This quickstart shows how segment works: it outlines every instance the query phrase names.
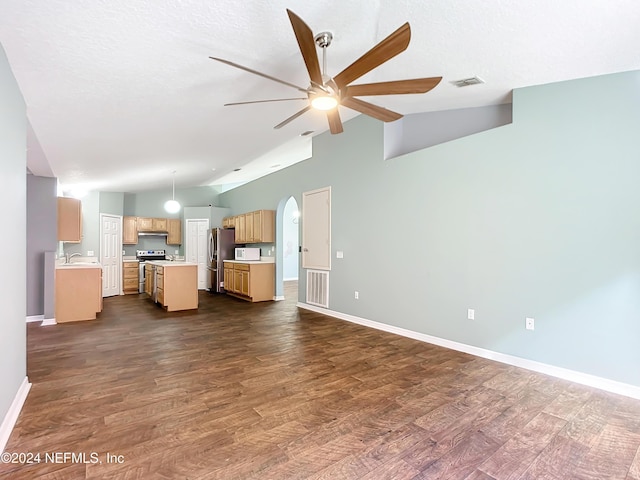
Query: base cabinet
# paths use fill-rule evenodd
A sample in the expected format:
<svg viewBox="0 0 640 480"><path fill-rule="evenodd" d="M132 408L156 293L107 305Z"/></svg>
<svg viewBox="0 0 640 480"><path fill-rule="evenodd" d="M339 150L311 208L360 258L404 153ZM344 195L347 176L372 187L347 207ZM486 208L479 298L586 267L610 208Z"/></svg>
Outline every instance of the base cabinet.
<svg viewBox="0 0 640 480"><path fill-rule="evenodd" d="M62 323L96 319L98 313L102 311L102 268L71 268L67 267L55 269L55 317L57 323Z"/></svg>
<svg viewBox="0 0 640 480"><path fill-rule="evenodd" d="M123 264L123 290L124 294L137 294L139 287L139 262L128 262L124 261Z"/></svg>
<svg viewBox="0 0 640 480"><path fill-rule="evenodd" d="M198 308L198 278L197 265L181 265L177 264L172 266L152 265L145 265L146 272L145 282L145 290L153 300L155 293L155 301L169 311L189 310Z"/></svg>
<svg viewBox="0 0 640 480"><path fill-rule="evenodd" d="M224 283L226 293L251 302L256 302L273 300L275 284L275 267L274 263L261 262L249 263L230 262L224 261Z"/></svg>

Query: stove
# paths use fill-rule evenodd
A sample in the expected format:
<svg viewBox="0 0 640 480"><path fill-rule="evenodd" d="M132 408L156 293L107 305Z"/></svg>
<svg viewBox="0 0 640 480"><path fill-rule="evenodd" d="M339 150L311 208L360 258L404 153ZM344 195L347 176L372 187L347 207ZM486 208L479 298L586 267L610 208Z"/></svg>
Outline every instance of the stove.
<svg viewBox="0 0 640 480"><path fill-rule="evenodd" d="M145 289L145 262L152 260L166 260L165 250L136 250L136 257L139 261L139 293L144 293Z"/></svg>

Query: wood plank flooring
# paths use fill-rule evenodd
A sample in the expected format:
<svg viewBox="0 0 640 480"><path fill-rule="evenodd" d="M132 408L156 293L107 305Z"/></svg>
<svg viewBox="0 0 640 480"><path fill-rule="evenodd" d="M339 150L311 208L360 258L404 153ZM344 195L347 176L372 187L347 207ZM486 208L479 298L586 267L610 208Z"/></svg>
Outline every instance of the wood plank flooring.
<svg viewBox="0 0 640 480"><path fill-rule="evenodd" d="M286 286L286 301L250 304L230 297L201 293L199 311L167 313L138 295L104 299L104 310L97 321L44 327L28 324L28 374L33 386L5 451L40 454L40 464L0 463L0 478L21 479L423 479L640 479L640 402L483 359L382 332L295 308L295 284Z"/></svg>

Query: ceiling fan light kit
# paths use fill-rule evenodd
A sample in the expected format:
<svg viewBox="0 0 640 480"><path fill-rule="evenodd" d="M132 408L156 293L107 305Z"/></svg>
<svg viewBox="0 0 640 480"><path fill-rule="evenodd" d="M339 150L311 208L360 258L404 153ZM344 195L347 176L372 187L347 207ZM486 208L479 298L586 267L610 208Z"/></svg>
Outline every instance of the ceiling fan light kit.
<svg viewBox="0 0 640 480"><path fill-rule="evenodd" d="M329 128L332 134L342 133L343 129L338 107L343 106L385 122L396 121L404 115L354 97L366 96L426 93L440 83L442 77L434 77L392 81L355 85L350 84L408 48L411 34L409 23L403 25L335 76L331 77L326 72L326 50L331 44L333 36L330 32L321 32L314 36L307 24L293 12L286 9L310 79L310 86L304 88L244 66L216 57L209 58L288 86L305 93L307 98L289 98L230 103L224 105L232 105L300 100L307 100L309 104L274 127L280 129L312 108L326 112ZM316 49L321 47L323 54L322 71Z"/></svg>

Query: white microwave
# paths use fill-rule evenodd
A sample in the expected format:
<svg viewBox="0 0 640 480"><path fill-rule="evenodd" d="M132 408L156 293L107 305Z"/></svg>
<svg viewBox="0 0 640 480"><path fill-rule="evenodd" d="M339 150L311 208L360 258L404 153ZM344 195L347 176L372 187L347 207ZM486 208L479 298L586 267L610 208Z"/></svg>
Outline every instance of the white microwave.
<svg viewBox="0 0 640 480"><path fill-rule="evenodd" d="M260 248L235 248L235 260L246 260L244 261L260 260Z"/></svg>

